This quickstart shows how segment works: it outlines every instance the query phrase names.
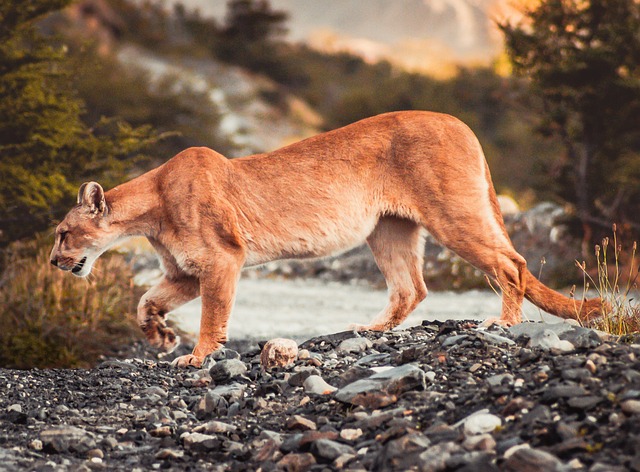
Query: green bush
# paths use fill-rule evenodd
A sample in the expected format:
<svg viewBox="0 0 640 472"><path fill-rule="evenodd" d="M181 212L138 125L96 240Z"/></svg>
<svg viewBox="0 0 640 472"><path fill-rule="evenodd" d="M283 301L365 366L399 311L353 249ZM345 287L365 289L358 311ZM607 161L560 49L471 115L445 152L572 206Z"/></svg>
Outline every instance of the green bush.
<svg viewBox="0 0 640 472"><path fill-rule="evenodd" d="M87 279L80 279L53 267L49 263L49 252L51 248L51 238L41 235L32 241L15 243L6 248L3 253L5 270L0 281L0 366L11 368L89 367L103 355L112 355L138 338L139 332L134 316L136 303L140 295L134 286L132 269L121 254L107 253L97 262L92 275Z"/></svg>

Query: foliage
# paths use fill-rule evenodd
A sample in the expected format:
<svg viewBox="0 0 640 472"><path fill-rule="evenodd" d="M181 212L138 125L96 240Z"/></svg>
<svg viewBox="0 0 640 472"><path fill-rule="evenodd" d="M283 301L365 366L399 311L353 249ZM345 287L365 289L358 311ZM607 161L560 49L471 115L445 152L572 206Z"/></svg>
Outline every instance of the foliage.
<svg viewBox="0 0 640 472"><path fill-rule="evenodd" d="M547 168L547 173L558 181L557 195L574 205L579 217L588 231L593 224L608 228L613 221L623 222L623 226L640 228L633 216L640 214L640 81L640 3L636 0L544 0L525 13L525 18L520 24L503 24L508 52L517 73L530 78L533 89L543 101L544 106L540 128L543 133L556 135L561 139L565 152L563 158Z"/></svg>
<svg viewBox="0 0 640 472"><path fill-rule="evenodd" d="M158 139L148 126L134 128L125 123L102 119L91 129L81 120L85 108L72 87L69 65L65 47L37 32L32 24L38 17L68 3L63 1L31 0L27 2L0 2L0 95L4 98L0 102L0 198L0 245L31 234L50 225L51 219L60 215L71 202L79 181L102 174L108 182L120 179L134 162L131 158L147 144Z"/></svg>
<svg viewBox="0 0 640 472"><path fill-rule="evenodd" d="M585 292L591 287L596 290L608 312L602 319L596 321L595 327L605 332L615 335L622 336L633 333L640 333L640 302L637 298L639 294L637 284L640 273L640 268L636 259L638 243L634 242L628 260L624 260L623 246L619 242L615 224L613 226L613 236L612 241L607 237L602 240L602 245L595 245L595 253L597 264L597 271L595 279L589 274L586 268L586 263L577 263L578 267L583 271L584 277ZM610 248L613 252L613 260L610 259Z"/></svg>
<svg viewBox="0 0 640 472"><path fill-rule="evenodd" d="M75 278L48 264L51 238L40 234L36 239L28 242L16 242L3 251L3 265L7 268L0 279L0 366L13 368L88 367L102 355L111 355L137 338L139 331L133 315L138 296L132 281L133 274L131 268L122 255L115 253L106 254L97 262L93 272L99 274L92 280Z"/></svg>
<svg viewBox="0 0 640 472"><path fill-rule="evenodd" d="M163 136L162 140L152 143L145 149L146 153L154 157L154 164L158 164L190 146L208 146L224 154L232 148L229 142L219 137L215 130L219 129L220 115L217 108L211 101L206 90L197 90L170 76L152 81L149 75L140 69L124 66L115 56L96 53L95 47L85 45L71 50L70 57L73 62L75 74L73 80L78 94L87 106L83 119L87 124L99 120L103 116L116 116L135 127L150 126Z"/></svg>

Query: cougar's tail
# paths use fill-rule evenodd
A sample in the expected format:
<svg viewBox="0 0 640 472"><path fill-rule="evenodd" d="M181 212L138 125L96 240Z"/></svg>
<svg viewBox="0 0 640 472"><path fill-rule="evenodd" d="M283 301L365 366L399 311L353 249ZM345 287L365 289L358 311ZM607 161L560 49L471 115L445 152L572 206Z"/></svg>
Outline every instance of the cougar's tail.
<svg viewBox="0 0 640 472"><path fill-rule="evenodd" d="M586 323L603 316L604 312L608 311L600 298L595 298L583 300L576 300L566 297L544 285L528 270L526 272L526 284L525 297L538 307L545 311L558 317L574 319Z"/></svg>

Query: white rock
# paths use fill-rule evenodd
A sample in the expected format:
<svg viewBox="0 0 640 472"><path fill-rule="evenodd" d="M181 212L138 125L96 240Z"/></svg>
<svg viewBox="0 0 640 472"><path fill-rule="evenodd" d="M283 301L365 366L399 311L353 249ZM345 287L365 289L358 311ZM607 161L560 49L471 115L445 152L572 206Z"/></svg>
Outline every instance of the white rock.
<svg viewBox="0 0 640 472"><path fill-rule="evenodd" d="M465 419L464 424L464 432L466 436L483 434L493 432L494 430L502 425L502 420L498 417L489 413L475 413Z"/></svg>
<svg viewBox="0 0 640 472"><path fill-rule="evenodd" d="M555 332L546 328L538 335L531 338L529 343L530 347L539 347L546 350L556 349L562 352L570 352L576 349L571 342L565 340L561 340Z"/></svg>
<svg viewBox="0 0 640 472"><path fill-rule="evenodd" d="M504 459L508 459L510 457L517 451L521 449L525 449L530 448L529 444L523 443L525 444L519 444L511 447L505 451L504 456L503 454Z"/></svg>
<svg viewBox="0 0 640 472"><path fill-rule="evenodd" d="M320 376L316 375L311 375L304 381L303 385L304 391L311 394L322 395L329 394L337 390L337 388L332 386L325 381Z"/></svg>
<svg viewBox="0 0 640 472"><path fill-rule="evenodd" d="M349 353L353 352L355 353L362 352L372 347L372 342L364 337L356 337L343 340L337 348L337 352L342 353Z"/></svg>
<svg viewBox="0 0 640 472"><path fill-rule="evenodd" d="M621 404L621 408L624 413L631 414L640 414L640 400L635 400L631 399L629 400L623 401Z"/></svg>

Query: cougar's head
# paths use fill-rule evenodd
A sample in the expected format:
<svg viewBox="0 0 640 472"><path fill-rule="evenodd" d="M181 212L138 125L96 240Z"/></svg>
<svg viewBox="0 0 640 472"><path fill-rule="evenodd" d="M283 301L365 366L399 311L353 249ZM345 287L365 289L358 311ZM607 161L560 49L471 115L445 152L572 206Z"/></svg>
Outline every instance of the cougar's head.
<svg viewBox="0 0 640 472"><path fill-rule="evenodd" d="M79 277L85 277L90 274L94 261L117 239L110 227L107 216L109 212L102 187L96 182L83 183L78 191L77 205L70 211L56 228L54 245L50 257L50 263L62 270L69 271Z"/></svg>

